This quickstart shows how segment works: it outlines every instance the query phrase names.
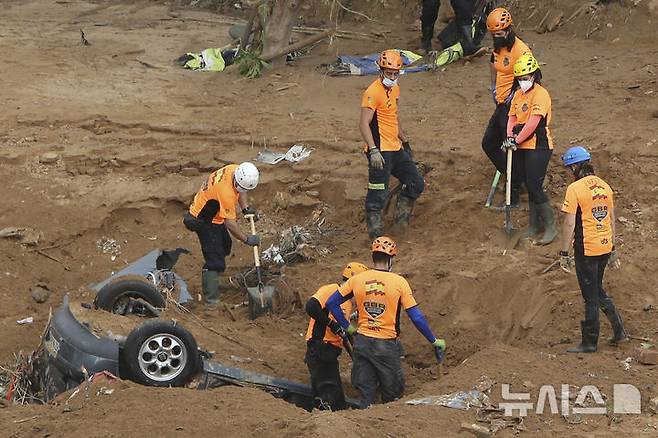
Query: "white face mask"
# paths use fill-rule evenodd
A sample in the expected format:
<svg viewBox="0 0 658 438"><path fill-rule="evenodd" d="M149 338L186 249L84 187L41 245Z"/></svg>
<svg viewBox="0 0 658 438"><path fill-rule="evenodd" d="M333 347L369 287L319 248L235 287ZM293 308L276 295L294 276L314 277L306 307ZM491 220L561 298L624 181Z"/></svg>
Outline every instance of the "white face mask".
<svg viewBox="0 0 658 438"><path fill-rule="evenodd" d="M383 77L382 82L385 87L390 88L395 87L393 86L397 85L397 79L395 80L390 79L386 77Z"/></svg>
<svg viewBox="0 0 658 438"><path fill-rule="evenodd" d="M533 86L534 82L533 80L520 80L519 83L519 85L522 91L525 93Z"/></svg>

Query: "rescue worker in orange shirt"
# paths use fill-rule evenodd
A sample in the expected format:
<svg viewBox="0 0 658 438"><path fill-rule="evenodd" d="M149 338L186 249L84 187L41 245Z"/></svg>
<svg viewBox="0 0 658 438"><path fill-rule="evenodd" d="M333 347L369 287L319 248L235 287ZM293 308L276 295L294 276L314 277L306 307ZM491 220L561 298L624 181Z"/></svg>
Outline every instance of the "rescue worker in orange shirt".
<svg viewBox="0 0 658 438"><path fill-rule="evenodd" d="M326 306L339 324L348 334L355 334L353 352L352 385L360 391L366 405L374 404L377 388L381 391L382 403L390 402L400 397L404 390L404 377L401 365L402 348L399 340L400 330L400 310L404 309L416 327L433 347L437 360L441 363L446 346L445 341L434 336L413 295L409 284L403 277L391 272L394 258L397 254L397 245L391 238L384 236L376 238L372 244L372 257L374 268L351 278L340 287L329 299ZM358 313L357 327L350 326L339 306L352 298L355 300Z"/></svg>
<svg viewBox="0 0 658 438"><path fill-rule="evenodd" d="M308 300L305 307L307 314L311 317L306 334L307 347L305 359L310 375L313 394L319 408L324 409L338 410L345 409L346 405L339 369L338 358L342 351L343 339L332 331L330 327L339 332L340 327L332 316L328 314L326 307L327 299L338 289L339 285L334 283L323 286ZM351 262L344 269L342 275L342 283L355 275L368 270L367 266L357 262ZM346 301L340 306L345 317L349 318L352 306L350 301Z"/></svg>
<svg viewBox="0 0 658 438"><path fill-rule="evenodd" d="M507 138L501 148L505 153L508 148L513 150L514 158L512 171L514 180L525 183L528 192L529 206L529 227L525 235L537 244L544 245L550 244L557 235L553 211L548 197L543 188L546 172L553 150L553 141L549 127L552 116L552 105L549 93L541 84L542 75L538 63L532 54L526 53L516 61L514 68L514 89L518 88L511 102L507 127ZM541 232L542 223L544 228L543 236L536 241L535 237Z"/></svg>
<svg viewBox="0 0 658 438"><path fill-rule="evenodd" d="M230 254L232 246L231 235L247 245L256 246L261 242L259 236L244 233L240 228L236 219L236 206L240 207L243 215L253 214L257 217L256 211L249 207L247 192L254 189L257 185L259 180L259 172L255 165L249 162L244 162L239 165L235 164L228 165L216 171L212 172L196 194L188 212L184 216L183 222L187 229L196 233L199 239L205 263L202 272L202 286L204 301L210 305L219 305L219 274L225 270L225 257Z"/></svg>
<svg viewBox="0 0 658 438"><path fill-rule="evenodd" d="M404 187L396 201L395 225L403 228L407 226L416 200L424 190L424 181L412 159L411 150L408 139L400 124L398 116L398 103L400 88L397 83L403 63L399 52L395 50L387 50L381 53L378 63L381 70L380 77L373 82L365 91L362 98L359 129L365 144L369 164L368 189L365 201L366 219L370 238L375 238L383 234L382 211L387 199L390 175L395 176Z"/></svg>
<svg viewBox="0 0 658 438"><path fill-rule="evenodd" d="M513 96L514 66L520 56L531 52L527 45L516 36L512 23L512 16L505 8L495 8L487 18L487 28L492 33L494 45L490 66L491 76L491 92L496 107L489 121L482 140L482 148L490 160L501 174L506 174L506 155L500 149L501 144L506 140L506 131L508 119L509 106ZM520 182L512 178L512 184L511 203L513 208L519 208Z"/></svg>
<svg viewBox="0 0 658 438"><path fill-rule="evenodd" d="M585 353L596 352L600 328L599 317L599 308L603 311L610 323L613 330L613 336L608 342L613 345L628 339L622 320L612 300L603 289L603 278L606 266L619 268L620 262L615 246L615 218L613 192L609 185L594 173L590 154L583 146L573 146L562 157L563 164L571 170L575 181L568 186L562 209L564 220L562 234L562 249L559 254L561 267L565 272L570 272L572 260L569 256L569 249L573 244L576 274L585 304L585 319L581 321L582 340L579 345L566 351L576 353Z"/></svg>

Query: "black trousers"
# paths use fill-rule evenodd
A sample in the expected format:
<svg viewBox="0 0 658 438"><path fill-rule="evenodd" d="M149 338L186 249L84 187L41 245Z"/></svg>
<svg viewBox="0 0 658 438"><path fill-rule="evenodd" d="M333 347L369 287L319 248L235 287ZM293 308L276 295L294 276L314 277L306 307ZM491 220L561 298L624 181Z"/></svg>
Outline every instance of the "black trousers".
<svg viewBox="0 0 658 438"><path fill-rule="evenodd" d="M224 271L226 267L224 258L230 254L232 247L232 240L225 225L223 224L214 224L208 221L200 220L194 217L187 211L184 216L183 222L187 229L196 233L198 237L204 259L204 264L203 269L220 272Z"/></svg>
<svg viewBox="0 0 658 438"><path fill-rule="evenodd" d="M610 254L606 254L597 256L586 256L577 252L575 254L575 268L578 281L585 304L585 319L588 321L598 321L599 317L599 309L607 309L612 303L610 298L603 288L603 278Z"/></svg>
<svg viewBox="0 0 658 438"><path fill-rule="evenodd" d="M421 17L421 24L422 36L424 41L430 41L433 37L435 23L437 19L440 6L440 0L422 0ZM451 0L450 2L455 13L455 22L457 26L464 26L471 25L473 18L474 0ZM447 45L455 44L453 43Z"/></svg>
<svg viewBox="0 0 658 438"><path fill-rule="evenodd" d="M381 152L385 162L384 168L380 171L369 166L368 190L365 201L365 207L366 211L381 211L385 204L388 196L389 182L391 175L397 178L404 186L401 194L415 200L421 195L424 190L424 179L420 174L416 165L407 151L401 149L394 152L389 151Z"/></svg>
<svg viewBox="0 0 658 438"><path fill-rule="evenodd" d="M386 403L397 399L402 396L405 384L403 371L401 367L401 355L402 351L400 342L396 339L379 339L356 334L353 352L353 363L351 379L354 387L360 391L366 406L374 404L377 388L381 391L382 402Z"/></svg>
<svg viewBox="0 0 658 438"><path fill-rule="evenodd" d="M497 105L489 121L482 140L482 148L485 153L492 163L501 174L506 174L506 153L500 149L503 142L507 136L507 128L509 105L503 103Z"/></svg>
<svg viewBox="0 0 658 438"><path fill-rule="evenodd" d="M522 149L517 149L513 154L513 167L512 169L513 181L524 182L527 188L529 201L537 204L541 204L547 202L548 198L543 189L543 184L550 159L552 155L552 150L548 149L536 149L532 150Z"/></svg>
<svg viewBox="0 0 658 438"><path fill-rule="evenodd" d="M318 408L323 409L339 410L347 408L339 370L338 358L341 353L341 349L325 342L311 339L307 343L307 348L305 359L311 378L311 382L314 398L318 399Z"/></svg>

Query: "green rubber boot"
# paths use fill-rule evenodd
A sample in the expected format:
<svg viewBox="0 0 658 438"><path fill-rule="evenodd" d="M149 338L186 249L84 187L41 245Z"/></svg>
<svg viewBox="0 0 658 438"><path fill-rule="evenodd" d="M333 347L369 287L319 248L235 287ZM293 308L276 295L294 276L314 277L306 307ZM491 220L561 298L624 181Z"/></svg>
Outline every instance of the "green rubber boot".
<svg viewBox="0 0 658 438"><path fill-rule="evenodd" d="M370 239L373 239L382 236L383 234L382 216L381 211L369 210L371 211L366 211L366 220Z"/></svg>
<svg viewBox="0 0 658 438"><path fill-rule="evenodd" d="M529 201L529 225L523 236L525 238L534 239L540 233L542 222L537 205L531 201Z"/></svg>
<svg viewBox="0 0 658 438"><path fill-rule="evenodd" d="M409 225L410 219L416 200L403 195L399 195L396 203L395 220L395 224L401 226L405 227Z"/></svg>
<svg viewBox="0 0 658 438"><path fill-rule="evenodd" d="M214 306L218 305L220 302L219 298L220 294L219 289L219 272L205 269L202 272L202 290L205 303L209 305Z"/></svg>
<svg viewBox="0 0 658 438"><path fill-rule="evenodd" d="M539 216L544 225L544 233L542 237L539 241L536 241L536 244L541 245L547 245L553 242L553 241L557 236L557 232L553 210L549 201L548 201L541 204L537 204L536 206L538 210Z"/></svg>

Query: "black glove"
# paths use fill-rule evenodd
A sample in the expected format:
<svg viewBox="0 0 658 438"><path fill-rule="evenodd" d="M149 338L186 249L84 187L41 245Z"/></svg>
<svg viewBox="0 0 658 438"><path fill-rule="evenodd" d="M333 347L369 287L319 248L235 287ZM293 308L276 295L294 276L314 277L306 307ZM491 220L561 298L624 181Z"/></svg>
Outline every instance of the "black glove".
<svg viewBox="0 0 658 438"><path fill-rule="evenodd" d="M249 206L243 209L242 208L242 212L243 216L253 215L254 217L254 221L258 221L260 218L260 216L256 210Z"/></svg>
<svg viewBox="0 0 658 438"><path fill-rule="evenodd" d="M412 156L412 149L411 149L409 141L406 141L402 142L403 149L411 156Z"/></svg>
<svg viewBox="0 0 658 438"><path fill-rule="evenodd" d="M245 243L250 246L259 246L260 244L260 238L258 235L254 234L248 236L246 241Z"/></svg>
<svg viewBox="0 0 658 438"><path fill-rule="evenodd" d="M340 325L340 324L333 320L331 320L328 324L329 329L335 334L343 339L347 339L347 332Z"/></svg>

